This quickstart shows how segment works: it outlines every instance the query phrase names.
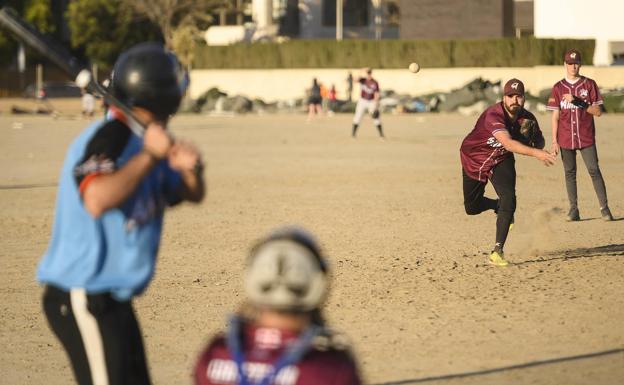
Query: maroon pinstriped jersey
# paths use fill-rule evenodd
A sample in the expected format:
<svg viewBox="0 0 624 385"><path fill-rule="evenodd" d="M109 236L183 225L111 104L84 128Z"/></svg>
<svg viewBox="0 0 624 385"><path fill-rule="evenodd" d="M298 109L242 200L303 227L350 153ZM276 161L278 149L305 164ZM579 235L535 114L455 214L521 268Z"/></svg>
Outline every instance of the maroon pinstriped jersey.
<svg viewBox="0 0 624 385"><path fill-rule="evenodd" d="M379 85L377 81L373 79L361 78L359 80L361 91L361 99L372 100L374 99L374 94L379 91Z"/></svg>
<svg viewBox="0 0 624 385"><path fill-rule="evenodd" d="M361 385L361 381L354 361L349 354L344 350L312 348L298 363L283 368L277 375L273 383L275 385L317 385L321 384L344 385ZM246 362L243 368L251 383L256 383L272 370L272 364L278 360L286 347L297 339L297 334L274 328L259 328L248 325L244 327L243 348ZM236 364L227 347L224 336L219 336L212 340L209 346L201 355L196 365L194 374L196 385L233 385L238 384L238 373Z"/></svg>
<svg viewBox="0 0 624 385"><path fill-rule="evenodd" d="M505 149L502 145L494 136L495 133L504 130L508 131L512 139L520 140L521 136L520 131L520 126L525 119L531 119L537 122L535 116L527 110L523 109L519 112L518 117L513 123L504 109L503 102L500 102L487 108L481 115L477 121L473 130L465 137L460 148L461 163L464 170L470 178L484 182L492 175L493 168L507 158L514 155ZM535 141L538 142L544 139L538 124L537 127Z"/></svg>
<svg viewBox="0 0 624 385"><path fill-rule="evenodd" d="M571 94L581 99L591 105L603 105L603 100L597 85L594 80L582 76L573 84L564 78L554 85L547 104L547 110L559 110L560 112L557 134L557 142L559 146L565 149L579 149L588 147L595 144L595 128L593 116L584 109L578 107L562 99L564 94Z"/></svg>

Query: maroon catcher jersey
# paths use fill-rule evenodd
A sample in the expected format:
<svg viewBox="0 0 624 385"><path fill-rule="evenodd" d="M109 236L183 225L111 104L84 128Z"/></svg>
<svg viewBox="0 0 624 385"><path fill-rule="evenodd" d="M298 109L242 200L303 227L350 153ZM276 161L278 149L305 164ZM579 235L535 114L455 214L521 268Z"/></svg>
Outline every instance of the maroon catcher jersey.
<svg viewBox="0 0 624 385"><path fill-rule="evenodd" d="M284 368L277 374L273 385L317 385L321 384L344 385L360 385L361 383L355 363L347 351L330 348L326 349L312 348L298 363ZM291 332L273 328L262 328L246 325L243 330L243 346L246 362L243 367L251 383L256 383L272 370L272 364L276 362L286 347L297 339L298 335ZM211 341L208 347L200 356L195 368L195 385L208 385L217 384L221 385L238 384L238 373L236 364L227 347L224 336L218 336Z"/></svg>
<svg viewBox="0 0 624 385"><path fill-rule="evenodd" d="M492 175L492 171L494 167L505 159L514 155L507 151L498 140L494 137L494 133L504 130L508 131L512 138L517 140L520 139L520 126L525 119L531 119L537 122L535 115L524 109L521 110L515 122L511 121L504 109L503 102L500 102L487 108L481 115L477 121L473 130L465 137L460 148L461 164L467 175L473 179L485 182ZM536 138L536 142L544 139L537 123Z"/></svg>
<svg viewBox="0 0 624 385"><path fill-rule="evenodd" d="M581 99L591 105L603 105L603 100L595 81L589 78L581 76L574 84L570 83L567 79L562 79L553 86L552 91L547 104L547 109L552 110L560 110L559 123L557 133L557 141L560 147L567 149L580 149L588 147L595 144L595 128L593 116L584 109L578 107L568 102L563 99L563 94L571 94Z"/></svg>
<svg viewBox="0 0 624 385"><path fill-rule="evenodd" d="M359 80L361 91L361 99L372 100L374 99L374 94L379 91L379 85L377 81L373 79L361 78Z"/></svg>

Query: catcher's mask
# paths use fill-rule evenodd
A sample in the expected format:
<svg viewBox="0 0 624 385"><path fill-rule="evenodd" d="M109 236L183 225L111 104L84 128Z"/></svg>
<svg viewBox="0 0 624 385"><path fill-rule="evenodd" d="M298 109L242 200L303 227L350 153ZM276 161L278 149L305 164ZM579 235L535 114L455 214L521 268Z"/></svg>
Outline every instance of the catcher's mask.
<svg viewBox="0 0 624 385"><path fill-rule="evenodd" d="M275 310L297 312L304 312L313 310L319 307L325 299L328 286L327 267L316 242L312 236L304 230L293 228L285 228L274 233L257 244L252 250L249 257L245 278L245 291L250 302L256 306Z"/></svg>

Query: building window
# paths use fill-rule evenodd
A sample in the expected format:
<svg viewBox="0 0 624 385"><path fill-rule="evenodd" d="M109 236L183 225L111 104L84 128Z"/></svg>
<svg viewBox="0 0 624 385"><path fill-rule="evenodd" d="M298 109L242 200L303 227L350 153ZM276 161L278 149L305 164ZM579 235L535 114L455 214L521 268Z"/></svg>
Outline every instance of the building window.
<svg viewBox="0 0 624 385"><path fill-rule="evenodd" d="M369 0L343 0L343 26L348 27L364 27L369 25ZM322 22L324 26L332 27L336 25L336 0L323 0L322 7Z"/></svg>
<svg viewBox="0 0 624 385"><path fill-rule="evenodd" d="M400 20L400 9L398 0L389 0L384 2L385 8L385 15L386 25L391 26L399 26Z"/></svg>

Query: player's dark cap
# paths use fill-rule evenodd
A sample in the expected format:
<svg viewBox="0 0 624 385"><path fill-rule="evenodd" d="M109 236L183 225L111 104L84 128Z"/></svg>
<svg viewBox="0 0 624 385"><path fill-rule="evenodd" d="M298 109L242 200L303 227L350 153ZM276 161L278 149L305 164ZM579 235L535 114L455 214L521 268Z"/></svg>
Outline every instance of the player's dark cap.
<svg viewBox="0 0 624 385"><path fill-rule="evenodd" d="M111 85L114 96L130 107L142 107L153 113L159 120L164 120L176 112L188 85L188 77L176 56L162 45L157 43L141 43L124 52L117 61L113 69Z"/></svg>
<svg viewBox="0 0 624 385"><path fill-rule="evenodd" d="M523 82L518 79L515 78L508 80L504 87L504 95L506 96L517 95L524 96L525 90Z"/></svg>
<svg viewBox="0 0 624 385"><path fill-rule="evenodd" d="M565 63L570 64L581 64L581 56L580 52L575 49L570 49L565 53L564 58Z"/></svg>

